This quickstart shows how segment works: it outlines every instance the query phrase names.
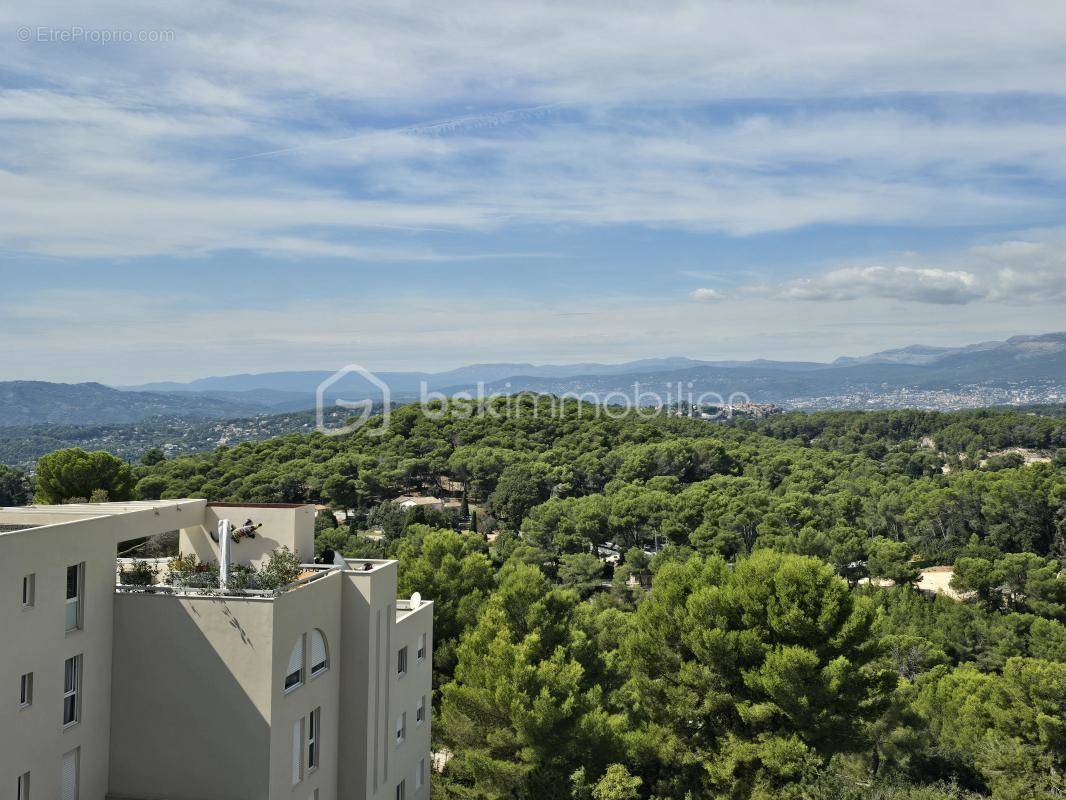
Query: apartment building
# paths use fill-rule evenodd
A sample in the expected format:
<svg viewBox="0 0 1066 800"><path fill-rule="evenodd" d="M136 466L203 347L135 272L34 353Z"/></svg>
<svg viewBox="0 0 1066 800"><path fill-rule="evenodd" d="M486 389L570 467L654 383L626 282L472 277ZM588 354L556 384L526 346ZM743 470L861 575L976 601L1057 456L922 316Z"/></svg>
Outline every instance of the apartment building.
<svg viewBox="0 0 1066 800"><path fill-rule="evenodd" d="M429 797L432 603L417 597L397 600L397 563L386 560L343 561L328 565L313 565L313 506L215 504L196 499L0 509L0 626L6 643L0 655L0 796L28 800L417 800ZM179 530L179 549L205 563L221 563L223 579L237 565L258 566L280 545L294 551L302 561L300 579L278 590L240 590L228 583L209 590L170 585L165 570L148 586L127 586L116 581L116 552L119 542ZM256 535L235 541L228 532L250 519L257 525Z"/></svg>

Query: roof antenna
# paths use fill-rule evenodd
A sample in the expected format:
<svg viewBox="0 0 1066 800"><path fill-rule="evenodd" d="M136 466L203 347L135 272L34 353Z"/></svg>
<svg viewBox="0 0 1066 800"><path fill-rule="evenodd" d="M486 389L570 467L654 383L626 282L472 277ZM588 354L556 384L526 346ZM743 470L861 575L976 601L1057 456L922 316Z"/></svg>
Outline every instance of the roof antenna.
<svg viewBox="0 0 1066 800"><path fill-rule="evenodd" d="M220 560L220 588L225 591L228 587L230 571L232 538L231 537L231 529L232 525L229 519L222 519L218 521L217 530L218 538L221 553Z"/></svg>

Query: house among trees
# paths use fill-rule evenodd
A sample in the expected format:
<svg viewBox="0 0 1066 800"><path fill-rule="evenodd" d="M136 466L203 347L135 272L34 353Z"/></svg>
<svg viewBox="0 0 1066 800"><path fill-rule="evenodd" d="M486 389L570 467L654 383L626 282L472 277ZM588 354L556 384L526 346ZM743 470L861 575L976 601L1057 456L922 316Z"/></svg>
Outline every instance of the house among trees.
<svg viewBox="0 0 1066 800"><path fill-rule="evenodd" d="M422 508L440 511L444 508L444 501L440 498L415 495L403 495L393 499L393 503L404 509Z"/></svg>

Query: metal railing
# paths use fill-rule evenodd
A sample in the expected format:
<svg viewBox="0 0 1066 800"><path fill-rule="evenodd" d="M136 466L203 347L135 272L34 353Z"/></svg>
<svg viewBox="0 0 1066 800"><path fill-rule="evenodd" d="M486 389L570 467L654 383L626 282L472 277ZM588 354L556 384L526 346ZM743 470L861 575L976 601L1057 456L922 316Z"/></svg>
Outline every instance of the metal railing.
<svg viewBox="0 0 1066 800"><path fill-rule="evenodd" d="M146 585L116 584L115 591L119 593L225 597L273 598L319 579L339 568L332 565L300 564L301 571L313 571L312 574L306 575L275 589L238 589L227 587L204 587L170 584L165 582Z"/></svg>

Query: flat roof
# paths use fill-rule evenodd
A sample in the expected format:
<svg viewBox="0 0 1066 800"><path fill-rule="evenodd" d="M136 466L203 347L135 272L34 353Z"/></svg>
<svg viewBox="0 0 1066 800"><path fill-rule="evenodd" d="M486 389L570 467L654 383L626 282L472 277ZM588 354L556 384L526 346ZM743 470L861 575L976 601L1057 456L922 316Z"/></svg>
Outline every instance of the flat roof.
<svg viewBox="0 0 1066 800"><path fill-rule="evenodd" d="M43 504L34 504L23 506L8 506L0 507L0 516L6 513L31 513L52 514L56 513L73 514L83 514L87 516L103 516L156 508L164 508L194 502L204 502L193 498L166 500L114 501L95 503Z"/></svg>
<svg viewBox="0 0 1066 800"><path fill-rule="evenodd" d="M176 499L172 500L140 501L124 501L96 503L85 503L0 507L0 534L16 532L20 530L76 521L165 508L180 508L191 503L203 503L203 500L189 499Z"/></svg>
<svg viewBox="0 0 1066 800"><path fill-rule="evenodd" d="M235 507L258 508L277 508L282 509L291 508L314 507L313 503L253 503L231 502L218 502L212 501L207 503L207 507Z"/></svg>

